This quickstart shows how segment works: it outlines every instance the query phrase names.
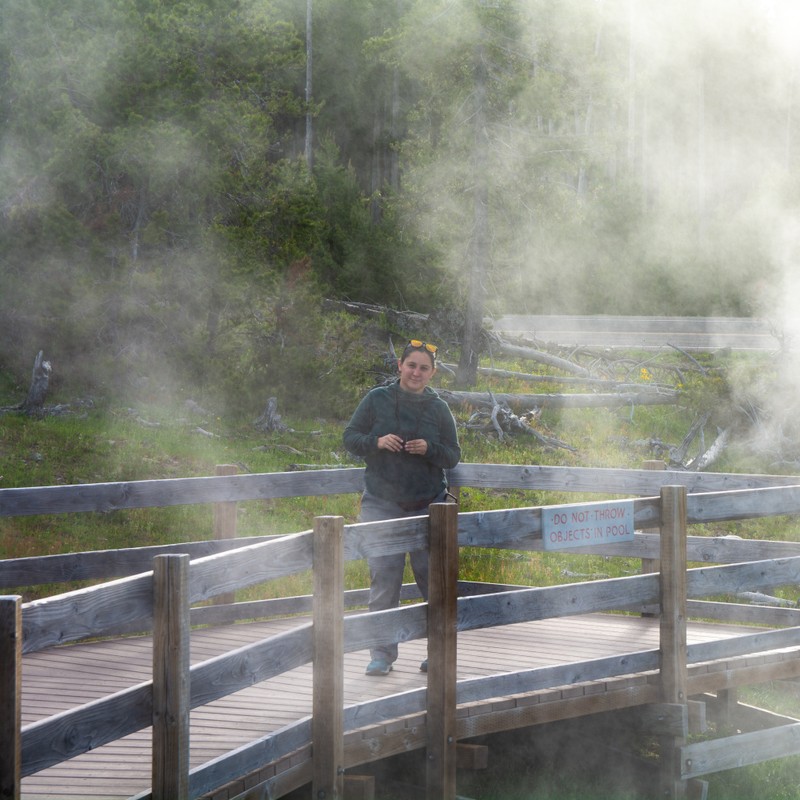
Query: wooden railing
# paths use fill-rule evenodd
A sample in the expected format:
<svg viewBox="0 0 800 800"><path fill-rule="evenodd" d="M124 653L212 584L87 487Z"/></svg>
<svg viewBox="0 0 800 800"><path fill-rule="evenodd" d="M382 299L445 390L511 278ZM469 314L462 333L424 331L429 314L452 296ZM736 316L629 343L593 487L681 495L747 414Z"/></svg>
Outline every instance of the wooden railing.
<svg viewBox="0 0 800 800"><path fill-rule="evenodd" d="M567 346L652 349L675 347L683 349L707 351L725 348L735 350L775 351L792 343L784 340L782 333L769 319L737 317L682 317L591 315L519 315L505 315L494 321L494 329L502 334L529 337L538 341Z"/></svg>
<svg viewBox="0 0 800 800"><path fill-rule="evenodd" d="M542 550L542 508L461 513L453 524L454 506L443 506L429 517L346 525L341 518L319 518L314 530L285 536L0 561L0 586L122 576L115 581L24 604L18 596L0 597L0 632L14 646L0 648L0 705L11 712L0 722L0 796L18 797L21 778L141 729L186 717L188 711L313 660L316 686L327 680L322 697L341 698L329 681L341 671L341 653L367 649L375 642L429 637L429 691L421 690L345 708L315 703L315 724L307 719L189 772L185 731L163 728L155 739L153 789L140 797L198 797L310 742L316 734L315 753L321 752L318 723L324 719L326 756L312 766L318 785L334 786L342 766L341 736L353 728L425 710L436 719L427 746L438 748L429 780L429 797L451 797L453 724L450 697L462 703L586 680L597 680L662 668L662 690L652 701L687 707L682 683L688 664L800 645L799 611L705 602L699 598L800 583L800 544L686 535L686 525L800 513L799 479L785 477L480 465L462 465L451 473L452 484L647 496L634 500L635 529L660 529L660 533L637 533L633 542L582 547L580 552L661 560L661 573L542 588L464 586L456 607L454 586L425 605L416 604L376 614L341 615L345 595L337 575L343 561L428 547L439 554L438 575L451 563L454 546ZM658 603L670 627L663 630L661 650L461 682L456 689L447 635L429 636L434 618L439 631L449 631L447 608L458 609L452 632L606 610L640 610ZM0 515L79 511L350 492L361 490L361 469L266 475L250 475L89 486L0 490ZM153 680L20 728L21 653L92 637L131 631L155 631ZM190 605L312 567L320 548L335 547L321 563L336 564L315 577L315 614L326 613L325 624L304 625L189 668L184 642L192 623L264 616L307 608L312 598L253 602L190 610ZM740 619L789 628L685 648L685 609L709 619ZM691 747L693 769L665 780L666 789L675 797L685 781L703 774L696 765L706 759L705 772L714 772L721 760L675 736L672 748ZM781 732L781 753L791 750L794 731ZM686 561L726 565L685 570ZM314 629L334 631L325 641L314 640ZM441 534L457 529L457 546ZM669 651L671 668L663 669Z"/></svg>

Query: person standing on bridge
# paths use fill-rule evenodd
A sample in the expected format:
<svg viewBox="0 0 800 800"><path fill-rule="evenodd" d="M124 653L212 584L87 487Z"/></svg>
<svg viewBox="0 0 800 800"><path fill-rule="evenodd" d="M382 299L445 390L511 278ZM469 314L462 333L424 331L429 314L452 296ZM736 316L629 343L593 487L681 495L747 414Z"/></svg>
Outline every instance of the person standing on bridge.
<svg viewBox="0 0 800 800"><path fill-rule="evenodd" d="M427 514L430 503L444 502L449 495L445 470L455 467L461 456L455 422L449 407L428 384L436 372L437 346L412 338L405 347L398 361L399 378L389 385L374 388L362 399L344 431L343 440L347 451L365 459L365 490L361 499L360 522L369 522ZM369 610L375 611L398 607L406 558L404 553L369 558L370 579ZM398 656L398 645L394 644L373 647L366 675L387 676ZM424 599L428 598L428 554L425 550L408 553L416 583ZM419 668L427 672L426 659Z"/></svg>

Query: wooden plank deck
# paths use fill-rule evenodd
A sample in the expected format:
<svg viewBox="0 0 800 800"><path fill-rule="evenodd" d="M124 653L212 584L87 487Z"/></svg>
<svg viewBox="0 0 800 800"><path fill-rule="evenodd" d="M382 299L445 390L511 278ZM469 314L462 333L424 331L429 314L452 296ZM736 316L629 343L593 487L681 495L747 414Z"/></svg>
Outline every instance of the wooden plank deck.
<svg viewBox="0 0 800 800"><path fill-rule="evenodd" d="M658 647L659 628L657 619L599 614L531 622L458 634L458 679L567 663ZM151 672L152 644L149 636L66 646L24 656L23 663L23 725L149 679ZM191 712L191 763L193 767L311 713L311 666L307 665ZM110 800L129 797L150 786L150 730L145 730L23 779L23 800L46 798ZM426 686L426 676L417 669L426 652L424 640L402 644L395 670L385 678L365 677L366 652L345 654L345 705ZM192 633L192 664L293 627L297 620L281 620L197 630ZM693 644L742 634L743 628L729 625L689 623L688 642Z"/></svg>

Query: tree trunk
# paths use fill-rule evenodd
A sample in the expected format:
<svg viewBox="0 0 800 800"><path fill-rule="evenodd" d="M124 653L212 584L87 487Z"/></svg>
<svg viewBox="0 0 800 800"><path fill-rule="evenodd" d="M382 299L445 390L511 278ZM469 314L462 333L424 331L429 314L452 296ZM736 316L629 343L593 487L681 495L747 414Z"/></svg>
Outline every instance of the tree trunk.
<svg viewBox="0 0 800 800"><path fill-rule="evenodd" d="M313 13L313 0L307 0L306 13L306 73L305 96L306 107L305 126L305 159L310 172L313 167L313 116L311 108L311 103L313 95L312 85L313 47L312 27Z"/></svg>
<svg viewBox="0 0 800 800"><path fill-rule="evenodd" d="M475 169L474 222L471 268L469 279L469 290L462 341L461 355L455 383L461 388L469 388L476 384L478 362L481 349L482 324L485 296L485 277L488 271L489 251L488 194L486 163L489 143L485 117L486 87L487 79L484 48L482 43L477 46L476 61L476 93L474 160Z"/></svg>

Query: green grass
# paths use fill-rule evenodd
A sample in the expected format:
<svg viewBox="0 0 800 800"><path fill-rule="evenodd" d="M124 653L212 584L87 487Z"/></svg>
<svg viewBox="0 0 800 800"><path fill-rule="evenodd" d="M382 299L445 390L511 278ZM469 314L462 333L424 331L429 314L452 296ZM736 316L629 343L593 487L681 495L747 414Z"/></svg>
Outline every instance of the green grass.
<svg viewBox="0 0 800 800"><path fill-rule="evenodd" d="M0 488L124 481L213 475L217 464L236 464L240 470L254 473L286 471L294 464L355 465L341 444L342 422L283 418L284 423L302 433L262 434L248 420L233 421L211 416L194 419L183 408L141 407L136 408L94 407L77 416L30 419L15 413L0 414ZM678 445L693 419L693 412L679 405L610 409L547 411L536 421L537 430L569 443L575 450L543 448L534 438L521 435L500 440L485 433L460 429L465 462L635 468L654 456L648 442L656 439ZM6 558L201 540L213 537L211 506L189 506L161 509L141 509L100 514L69 514L0 519L0 557ZM638 573L640 566L636 559L613 559L590 555L464 548L461 555L460 578L467 580L540 586ZM556 780L544 763L526 768L498 759L494 770L473 776L463 793L486 800L579 800L627 800L634 797L625 787L593 784L590 795L582 778ZM286 533L311 529L315 515L342 515L347 523L357 520L358 498L352 495L240 502L237 521L239 536ZM753 796L790 800L800 800L797 778L800 759L783 760L712 776L711 800L750 800ZM464 488L460 498L462 511L531 506L602 498L562 493ZM797 519L778 517L692 529L712 535L731 533L754 538L796 540L800 537ZM800 700L794 684L777 683L742 697L744 701L800 716ZM311 575L305 573L238 593L238 600L311 593ZM719 471L774 472L749 454L737 460L735 448L714 468ZM368 585L366 565L357 561L346 566L346 584L349 589ZM77 587L77 583L52 587L21 587L26 599ZM18 388L0 385L0 405L19 401ZM465 411L456 415L462 425L470 415ZM797 591L785 589L783 594L797 600ZM531 392L530 386L519 386L518 391Z"/></svg>

